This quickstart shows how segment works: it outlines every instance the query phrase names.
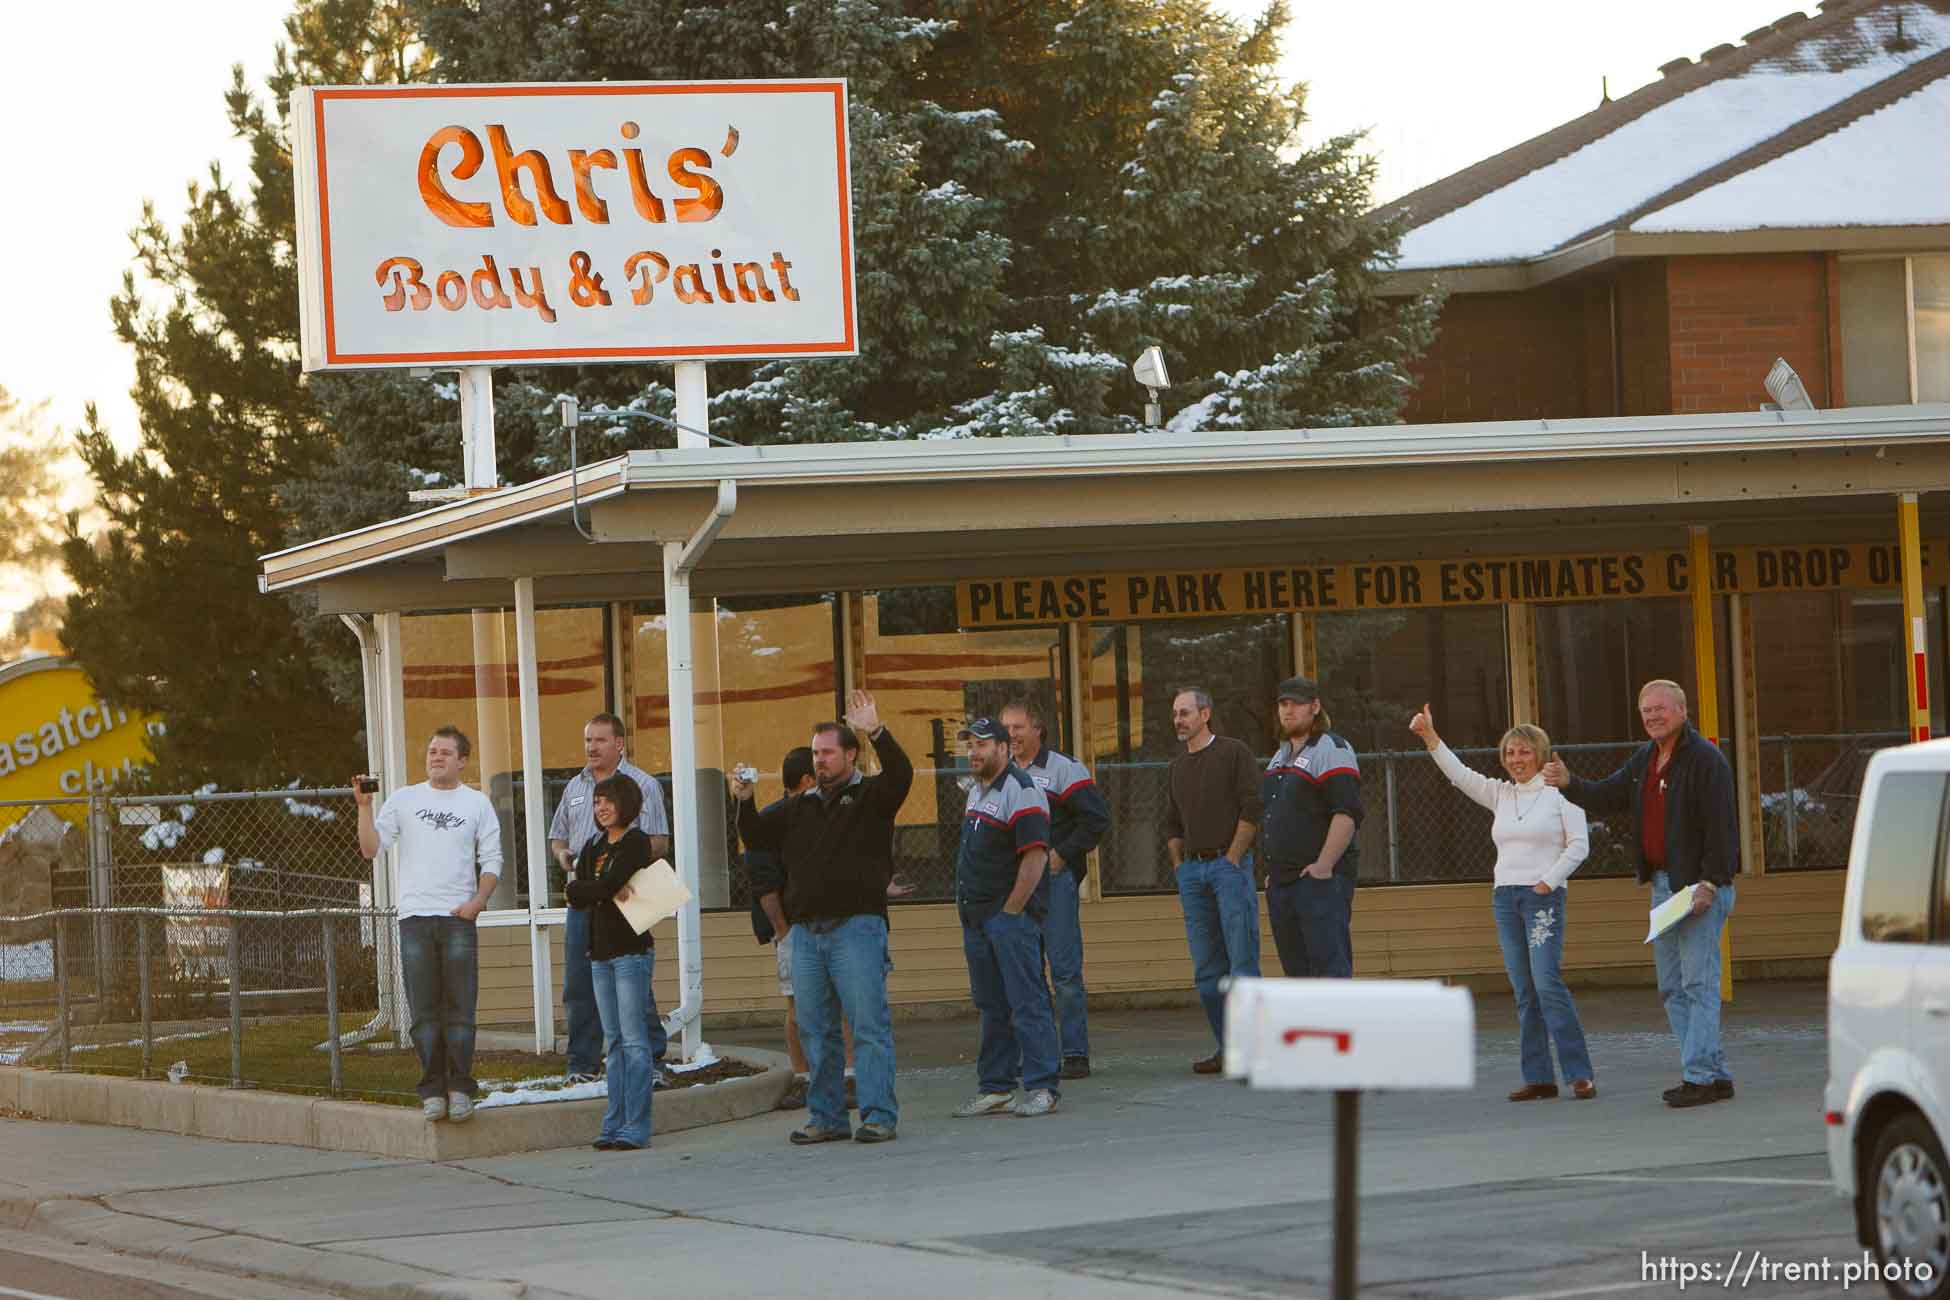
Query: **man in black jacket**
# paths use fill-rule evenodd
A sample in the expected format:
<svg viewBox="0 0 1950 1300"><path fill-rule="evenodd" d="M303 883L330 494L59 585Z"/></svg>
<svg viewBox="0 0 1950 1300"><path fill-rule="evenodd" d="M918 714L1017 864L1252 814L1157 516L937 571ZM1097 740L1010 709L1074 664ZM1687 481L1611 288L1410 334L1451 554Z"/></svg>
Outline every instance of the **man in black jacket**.
<svg viewBox="0 0 1950 1300"><path fill-rule="evenodd" d="M1726 756L1689 723L1685 692L1676 682L1655 679L1641 689L1638 707L1649 741L1610 777L1590 782L1570 775L1561 758L1554 756L1544 769L1544 780L1589 813L1599 816L1629 811L1638 853L1638 880L1652 885L1651 906L1656 909L1679 891L1695 887L1689 916L1654 940L1658 987L1682 1057L1682 1083L1662 1094L1670 1107L1685 1108L1730 1099L1735 1095L1720 1036L1721 931L1735 901L1734 876L1739 869L1738 818L1733 775Z"/></svg>
<svg viewBox="0 0 1950 1300"><path fill-rule="evenodd" d="M804 1145L855 1137L862 1142L884 1142L896 1137L895 1060L885 978L889 970L886 889L892 874L893 823L913 783L912 763L881 723L871 695L853 691L845 722L819 723L811 738L816 788L758 811L752 803L752 786L734 777L731 788L739 803L738 830L747 848L778 853L785 873L784 918L792 927L793 982L802 1044L810 1066L809 1123L790 1134L793 1143ZM861 1121L857 1134L849 1129L843 1082L841 1015L853 1025ZM881 773L868 778L858 770L859 732L866 732L880 761Z"/></svg>

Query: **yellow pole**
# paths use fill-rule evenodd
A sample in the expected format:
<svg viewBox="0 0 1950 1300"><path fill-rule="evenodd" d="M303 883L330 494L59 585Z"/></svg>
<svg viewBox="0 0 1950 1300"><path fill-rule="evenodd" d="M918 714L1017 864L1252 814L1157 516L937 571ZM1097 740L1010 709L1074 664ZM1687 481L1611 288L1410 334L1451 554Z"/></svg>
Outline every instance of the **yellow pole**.
<svg viewBox="0 0 1950 1300"><path fill-rule="evenodd" d="M1925 600L1922 579L1918 499L1916 493L1906 492L1899 495L1898 516L1904 625L1909 651L1908 691L1911 741L1928 740L1931 734Z"/></svg>
<svg viewBox="0 0 1950 1300"><path fill-rule="evenodd" d="M1721 739L1717 682L1717 660L1713 615L1713 575L1707 527L1693 524L1689 531L1688 585L1693 619L1697 705L1696 726L1710 742L1718 745ZM1721 998L1724 1003L1733 999L1730 921L1723 928L1720 938L1721 954Z"/></svg>

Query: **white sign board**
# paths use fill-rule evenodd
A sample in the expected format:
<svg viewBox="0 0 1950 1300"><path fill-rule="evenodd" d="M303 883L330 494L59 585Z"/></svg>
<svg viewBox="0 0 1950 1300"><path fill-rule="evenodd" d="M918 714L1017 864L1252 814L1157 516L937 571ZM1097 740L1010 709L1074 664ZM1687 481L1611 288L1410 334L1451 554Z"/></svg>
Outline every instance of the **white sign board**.
<svg viewBox="0 0 1950 1300"><path fill-rule="evenodd" d="M389 366L576 363L857 354L851 237L846 81L805 81L300 88L293 97L303 367L308 371Z"/></svg>
<svg viewBox="0 0 1950 1300"><path fill-rule="evenodd" d="M1256 1088L1306 1090L1429 1090L1474 1088L1474 1003L1468 990L1431 981L1233 978L1227 995L1225 1073Z"/></svg>

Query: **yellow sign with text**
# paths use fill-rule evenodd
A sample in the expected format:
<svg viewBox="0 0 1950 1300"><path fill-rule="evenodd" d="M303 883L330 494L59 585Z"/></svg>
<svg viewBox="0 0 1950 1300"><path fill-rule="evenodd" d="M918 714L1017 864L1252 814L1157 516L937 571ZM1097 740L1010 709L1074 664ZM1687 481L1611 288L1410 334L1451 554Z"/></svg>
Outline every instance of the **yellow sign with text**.
<svg viewBox="0 0 1950 1300"><path fill-rule="evenodd" d="M1567 602L1685 595L1689 589L1689 559L1684 549L1631 552L1268 566L962 581L956 588L958 619L963 628L999 627L1073 620L1125 620L1462 606L1522 602ZM1896 543L1731 547L1713 552L1715 594L1794 592L1900 585L1900 558ZM1950 575L1950 541L1926 541L1921 545L1924 574Z"/></svg>
<svg viewBox="0 0 1950 1300"><path fill-rule="evenodd" d="M149 720L99 699L80 668L62 659L28 659L0 669L0 800L51 799L80 796L109 785L152 758L147 744ZM56 806L55 811L74 822L86 815L80 806Z"/></svg>

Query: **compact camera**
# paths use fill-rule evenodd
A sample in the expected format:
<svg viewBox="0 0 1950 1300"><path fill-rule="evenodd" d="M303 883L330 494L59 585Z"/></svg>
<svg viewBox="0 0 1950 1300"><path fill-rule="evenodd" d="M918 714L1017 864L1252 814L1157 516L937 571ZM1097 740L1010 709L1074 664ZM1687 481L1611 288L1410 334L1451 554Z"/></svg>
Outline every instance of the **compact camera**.
<svg viewBox="0 0 1950 1300"><path fill-rule="evenodd" d="M759 775L756 768L748 764L740 764L734 770L734 776L742 783L748 785L755 785Z"/></svg>
<svg viewBox="0 0 1950 1300"><path fill-rule="evenodd" d="M379 789L380 783L378 779L373 777L360 777L357 781L357 790L362 793L376 793Z"/></svg>

